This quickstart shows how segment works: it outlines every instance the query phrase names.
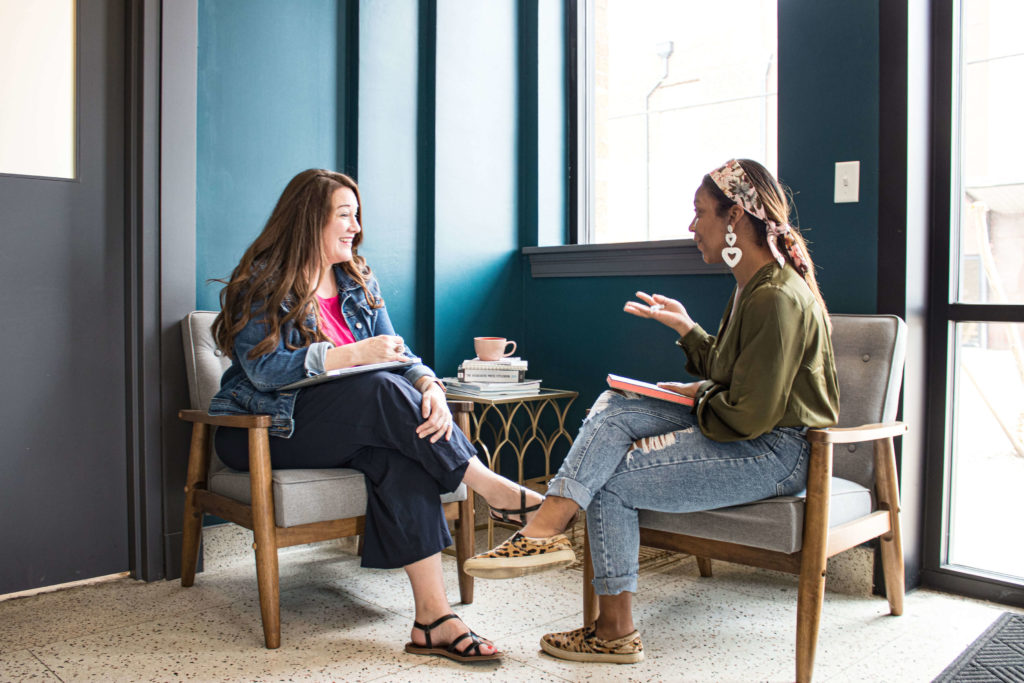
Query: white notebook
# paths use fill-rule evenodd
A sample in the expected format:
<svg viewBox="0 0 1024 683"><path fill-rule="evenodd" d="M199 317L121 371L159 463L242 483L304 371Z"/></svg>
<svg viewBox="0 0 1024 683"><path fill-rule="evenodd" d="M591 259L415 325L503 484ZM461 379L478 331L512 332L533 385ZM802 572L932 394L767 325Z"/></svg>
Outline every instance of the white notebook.
<svg viewBox="0 0 1024 683"><path fill-rule="evenodd" d="M321 374L310 377L282 386L279 390L299 389L324 382L373 371L382 370L388 370L407 367L421 362L420 358L413 357L405 360L384 362L331 370Z"/></svg>

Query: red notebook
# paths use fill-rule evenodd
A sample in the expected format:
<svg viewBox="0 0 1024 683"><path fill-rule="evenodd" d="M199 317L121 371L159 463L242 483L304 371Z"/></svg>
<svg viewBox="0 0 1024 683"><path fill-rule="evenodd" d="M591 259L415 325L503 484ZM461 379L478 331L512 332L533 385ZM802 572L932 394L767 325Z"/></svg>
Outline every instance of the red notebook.
<svg viewBox="0 0 1024 683"><path fill-rule="evenodd" d="M607 379L608 385L613 388L628 391L663 400L693 407L694 399L669 390L663 389L653 384L612 374L608 374Z"/></svg>

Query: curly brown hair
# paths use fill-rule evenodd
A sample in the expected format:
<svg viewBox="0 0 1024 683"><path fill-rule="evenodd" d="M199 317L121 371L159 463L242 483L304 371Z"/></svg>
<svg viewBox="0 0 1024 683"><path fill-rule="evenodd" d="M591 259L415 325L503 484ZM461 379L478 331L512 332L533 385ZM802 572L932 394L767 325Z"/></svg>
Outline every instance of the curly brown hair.
<svg viewBox="0 0 1024 683"><path fill-rule="evenodd" d="M267 335L248 355L256 359L278 347L282 326L291 323L300 334L301 344L296 348L286 341L289 349L300 348L314 342L328 339L318 329L309 324L310 315L318 311L315 293L323 259L322 233L330 218L332 195L340 187L352 189L357 201L356 221L362 226L362 203L357 183L347 175L323 169L309 169L298 174L287 184L261 233L247 249L228 280L214 280L226 284L220 293L221 310L213 323L213 332L218 348L227 355L231 355L235 338L252 319L261 319L266 325ZM382 304L370 291L367 283L371 272L364 259L356 253L364 235L361 230L352 240L352 260L340 264L341 268L362 287L371 306L378 309ZM282 308L286 301L290 310Z"/></svg>

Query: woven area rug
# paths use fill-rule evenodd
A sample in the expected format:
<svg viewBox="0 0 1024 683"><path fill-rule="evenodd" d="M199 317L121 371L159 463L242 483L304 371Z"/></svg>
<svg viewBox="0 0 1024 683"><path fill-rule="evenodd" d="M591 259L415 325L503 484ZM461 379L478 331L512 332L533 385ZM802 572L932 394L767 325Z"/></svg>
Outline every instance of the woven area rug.
<svg viewBox="0 0 1024 683"><path fill-rule="evenodd" d="M951 664L932 683L977 682L1024 683L1024 614L1004 613Z"/></svg>

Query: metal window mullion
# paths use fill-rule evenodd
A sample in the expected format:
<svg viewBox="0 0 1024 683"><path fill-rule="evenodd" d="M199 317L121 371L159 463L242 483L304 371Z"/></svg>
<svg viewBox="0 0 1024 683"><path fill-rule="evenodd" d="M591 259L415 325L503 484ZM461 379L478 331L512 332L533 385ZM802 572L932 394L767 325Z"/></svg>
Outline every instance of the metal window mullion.
<svg viewBox="0 0 1024 683"><path fill-rule="evenodd" d="M1024 323L1024 304L970 304L954 303L947 306L945 315L947 320L952 323L972 322L987 323Z"/></svg>
<svg viewBox="0 0 1024 683"><path fill-rule="evenodd" d="M580 225L578 235L581 244L590 244L595 242L595 226L596 184L594 175L596 170L595 149L596 134L594 128L595 113L596 43L595 20L595 0L581 0L580 5L583 40L578 41L578 57L584 76L578 81L579 99L583 104L578 110L578 122L580 134L579 151L582 172L579 177L583 188L578 197Z"/></svg>

